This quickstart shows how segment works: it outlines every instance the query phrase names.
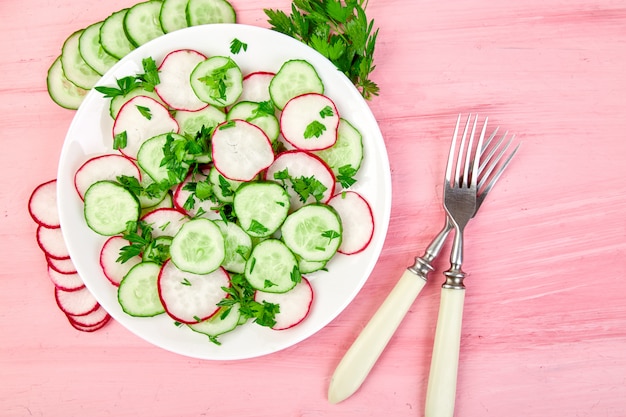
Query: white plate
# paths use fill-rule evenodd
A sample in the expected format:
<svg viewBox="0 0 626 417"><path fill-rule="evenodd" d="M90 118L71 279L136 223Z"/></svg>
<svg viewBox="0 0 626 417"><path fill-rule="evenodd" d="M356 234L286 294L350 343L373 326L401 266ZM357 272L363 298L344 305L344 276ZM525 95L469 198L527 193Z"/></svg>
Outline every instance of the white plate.
<svg viewBox="0 0 626 417"><path fill-rule="evenodd" d="M389 221L391 202L391 178L385 145L377 123L366 102L351 82L320 54L302 43L279 33L258 27L234 24L222 24L193 27L174 32L153 40L130 53L112 68L100 81L100 85L114 85L117 78L142 73L141 59L152 56L158 64L167 53L177 49L195 49L207 55L231 55L245 73L262 70L276 72L284 61L295 58L307 60L314 65L325 85L325 93L334 100L341 115L352 123L362 133L365 150L365 157L354 188L370 202L375 219L375 232L369 247L359 254L348 256L338 254L329 264L329 272L322 271L308 275L316 292L310 315L299 325L289 330L277 331L249 323L231 333L220 336L221 347L209 342L207 338L183 326L178 327L164 314L154 318L134 318L123 313L117 301L115 288L108 281L99 267L98 255L105 238L97 235L88 228L83 218L83 205L73 186L73 176L82 163L94 155L111 152L112 136L112 120L108 112L108 100L94 90L86 96L69 128L60 158L58 176L58 196L61 225L72 260L88 288L113 318L135 334L149 342L164 349L194 358L221 360L244 359L272 353L296 344L319 331L343 311L363 286L375 265L382 249ZM235 37L248 45L247 51L232 56L228 47Z"/></svg>

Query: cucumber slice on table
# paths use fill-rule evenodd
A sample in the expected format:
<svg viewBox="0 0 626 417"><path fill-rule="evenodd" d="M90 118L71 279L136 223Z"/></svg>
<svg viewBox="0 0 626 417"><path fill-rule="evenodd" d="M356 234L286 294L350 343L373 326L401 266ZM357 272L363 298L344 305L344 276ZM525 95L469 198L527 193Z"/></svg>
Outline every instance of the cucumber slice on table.
<svg viewBox="0 0 626 417"><path fill-rule="evenodd" d="M79 38L79 53L87 64L98 73L102 75L108 71L118 60L118 59L109 54L104 50L100 41L100 32L103 22L98 22L85 28Z"/></svg>
<svg viewBox="0 0 626 417"><path fill-rule="evenodd" d="M73 110L77 109L79 107L88 91L77 86L68 80L63 71L60 57L57 57L49 69L47 76L47 89L50 96L55 103L62 107Z"/></svg>
<svg viewBox="0 0 626 417"><path fill-rule="evenodd" d="M187 20L186 11L188 0L163 0L159 16L159 20L162 28L165 33L171 32L188 27Z"/></svg>
<svg viewBox="0 0 626 417"><path fill-rule="evenodd" d="M186 11L187 22L188 26L192 26L217 23L235 23L236 19L236 14L234 9L228 1L224 0L189 0Z"/></svg>
<svg viewBox="0 0 626 417"><path fill-rule="evenodd" d="M98 82L101 77L98 73L89 66L82 57L79 52L79 39L84 30L82 29L75 32L67 38L62 47L61 60L63 71L68 80L79 87L85 89L90 89Z"/></svg>
<svg viewBox="0 0 626 417"><path fill-rule="evenodd" d="M135 47L128 38L124 30L124 19L129 9L123 9L114 13L105 19L101 28L100 29L100 42L105 51L117 59L121 59L135 48Z"/></svg>
<svg viewBox="0 0 626 417"><path fill-rule="evenodd" d="M131 7L126 14L123 21L124 32L132 44L137 47L164 34L163 30L160 23L159 17L161 10L162 2L159 0L152 0L145 2L139 3Z"/></svg>

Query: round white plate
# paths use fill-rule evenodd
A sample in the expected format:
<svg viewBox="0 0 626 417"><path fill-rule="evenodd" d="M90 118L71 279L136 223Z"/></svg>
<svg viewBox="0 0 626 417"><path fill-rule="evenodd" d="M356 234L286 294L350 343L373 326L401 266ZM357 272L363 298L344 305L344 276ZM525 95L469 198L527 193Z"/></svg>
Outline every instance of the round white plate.
<svg viewBox="0 0 626 417"><path fill-rule="evenodd" d="M386 149L377 123L367 104L353 84L324 57L299 41L269 29L237 24L219 24L193 27L174 32L158 38L138 48L125 57L103 76L99 85L114 86L116 78L143 73L141 62L144 57L152 57L158 64L170 51L187 48L197 50L208 56L215 55L230 55L240 66L244 74L255 71L276 72L287 59L305 59L314 65L325 85L325 93L334 100L341 116L351 122L363 135L365 157L355 185L352 189L360 193L370 202L375 220L375 233L366 251L350 256L338 254L328 265L328 272L322 271L307 275L315 291L313 305L308 317L299 325L285 331L275 331L249 322L232 332L219 337L221 346L211 343L206 336L194 332L184 326L177 327L172 319L165 314L152 318L134 318L125 314L118 305L116 287L112 286L101 271L98 259L101 246L106 239L90 230L84 220L82 203L73 186L74 173L89 157L112 152L112 120L109 114L109 99L104 99L102 94L92 90L85 98L69 128L59 161L58 182L58 198L61 225L72 260L88 288L113 318L135 334L149 342L164 349L194 358L221 360L244 359L272 353L296 344L320 330L341 313L361 289L374 267L381 252L388 226L391 204L391 178ZM236 38L248 45L247 51L234 55L230 51L230 42Z"/></svg>

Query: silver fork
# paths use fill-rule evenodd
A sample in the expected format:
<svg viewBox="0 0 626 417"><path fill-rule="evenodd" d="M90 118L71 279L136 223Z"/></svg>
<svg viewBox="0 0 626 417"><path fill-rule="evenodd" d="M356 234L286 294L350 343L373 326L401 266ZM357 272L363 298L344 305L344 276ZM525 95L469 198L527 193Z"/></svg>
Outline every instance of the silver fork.
<svg viewBox="0 0 626 417"><path fill-rule="evenodd" d="M393 289L343 357L332 376L328 393L328 402L337 403L349 397L360 387L378 359L402 320L426 283L428 275L433 269L431 264L440 252L446 239L454 225L446 215L446 220L442 229L429 245L423 256L415 258L415 263L407 268ZM505 158L506 152L514 137L505 142L507 133L492 146L490 146L497 133L497 127L481 149L480 163L478 170L480 179L475 214L489 192L493 187L516 152L517 147ZM459 114L455 129L455 136L457 136L461 119ZM465 127L465 133L469 126L469 122Z"/></svg>
<svg viewBox="0 0 626 417"><path fill-rule="evenodd" d="M463 253L463 231L475 212L478 204L480 153L487 125L486 118L476 147L474 141L478 117L475 117L469 138L467 136L471 115L467 123L458 151L456 147L458 131L455 131L448 159L444 184L444 199L443 204L449 220L455 230L455 236L450 257L451 267L444 273L446 280L442 287L439 311L427 390L425 417L452 417L454 412L462 318L465 294L464 278L466 274L462 271ZM456 168L453 167L456 159Z"/></svg>

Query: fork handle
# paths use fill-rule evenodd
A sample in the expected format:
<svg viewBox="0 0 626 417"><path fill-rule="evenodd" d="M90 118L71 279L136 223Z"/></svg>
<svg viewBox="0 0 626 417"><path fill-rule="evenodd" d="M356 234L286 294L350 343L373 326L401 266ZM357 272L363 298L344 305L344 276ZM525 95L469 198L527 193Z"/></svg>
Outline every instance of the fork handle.
<svg viewBox="0 0 626 417"><path fill-rule="evenodd" d="M436 330L426 397L425 417L452 417L454 413L460 342L465 292L465 288L449 288L443 287L441 293L441 299Z"/></svg>
<svg viewBox="0 0 626 417"><path fill-rule="evenodd" d="M384 301L345 354L336 369L331 379L328 394L328 402L337 403L349 397L360 387L418 295L426 283L426 278L410 269L407 269Z"/></svg>

